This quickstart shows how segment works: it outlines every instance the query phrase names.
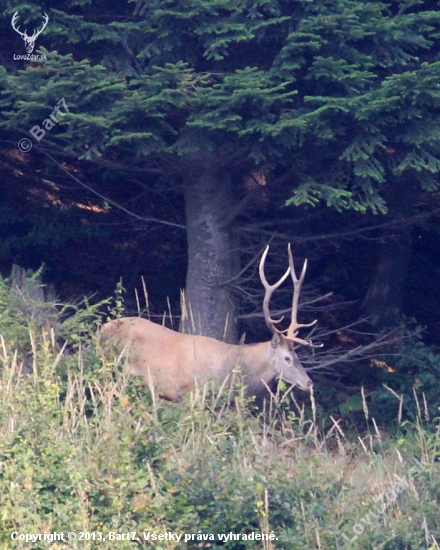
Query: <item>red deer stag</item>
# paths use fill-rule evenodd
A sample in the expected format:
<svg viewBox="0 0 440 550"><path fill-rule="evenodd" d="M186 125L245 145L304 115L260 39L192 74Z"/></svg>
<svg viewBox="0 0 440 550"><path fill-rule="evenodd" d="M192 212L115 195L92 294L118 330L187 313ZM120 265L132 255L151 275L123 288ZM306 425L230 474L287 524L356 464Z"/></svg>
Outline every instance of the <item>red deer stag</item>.
<svg viewBox="0 0 440 550"><path fill-rule="evenodd" d="M307 266L306 259L299 280L295 273L290 246L288 248L289 267L283 276L273 285L268 284L264 272L264 266L269 246L264 251L259 266L259 274L265 290L263 309L267 326L273 335L270 341L255 344L241 345L227 344L206 336L182 334L142 318L134 317L121 318L104 324L101 330L102 340L115 342L120 348L125 347L128 356L127 365L130 374L143 376L147 384L152 384L163 397L170 400L178 401L184 393L190 392L195 387L195 378L205 384L210 377L216 377L219 383L223 383L236 367L240 367L249 393L255 395L263 392L266 385L275 379L281 379L288 384L297 385L304 390L309 390L314 386L294 350L294 343L313 347L312 343L297 337L298 329L311 326L317 322L302 324L297 323L298 301ZM280 330L274 326L283 319L272 319L269 310L269 302L273 293L285 280L290 273L293 281L294 288L290 326L285 330Z"/></svg>

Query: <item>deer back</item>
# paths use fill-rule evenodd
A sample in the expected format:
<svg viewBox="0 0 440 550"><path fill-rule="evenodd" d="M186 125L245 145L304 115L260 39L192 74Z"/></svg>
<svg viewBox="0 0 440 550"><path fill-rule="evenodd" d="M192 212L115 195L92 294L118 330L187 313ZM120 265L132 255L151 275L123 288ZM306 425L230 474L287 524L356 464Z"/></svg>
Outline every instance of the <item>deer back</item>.
<svg viewBox="0 0 440 550"><path fill-rule="evenodd" d="M191 391L195 384L194 378L203 383L207 382L211 375L223 380L234 367L229 365L234 353L234 348L240 347L227 344L205 336L189 335L179 333L145 319L132 317L119 319L105 324L101 329L101 334L104 341L111 341L116 343L119 349L126 347L127 367L130 374L143 376L145 383L154 385L160 394L171 400L178 400L181 394Z"/></svg>

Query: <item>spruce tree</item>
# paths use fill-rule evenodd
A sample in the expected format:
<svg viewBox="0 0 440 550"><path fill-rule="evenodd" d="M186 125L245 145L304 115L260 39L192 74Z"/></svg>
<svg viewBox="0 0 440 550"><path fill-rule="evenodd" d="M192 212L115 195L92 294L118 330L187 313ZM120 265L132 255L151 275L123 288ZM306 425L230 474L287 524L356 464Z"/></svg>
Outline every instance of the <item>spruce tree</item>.
<svg viewBox="0 0 440 550"><path fill-rule="evenodd" d="M437 189L440 163L439 136L439 10L435 3L302 0L231 0L213 1L144 0L115 3L70 0L60 10L57 1L45 3L51 21L36 45L48 60L40 63L12 61L12 54L0 70L2 125L16 136L29 137L29 129L49 118L63 97L68 108L55 124L46 123L46 133L33 136L34 151L50 151L59 158L83 159L103 165L107 161L140 167L146 179L157 173L169 185L180 185L185 200L188 261L186 296L195 324L183 328L221 338L227 318L226 340L235 340L236 297L229 284L239 270L236 218L250 202L237 194L237 180L252 173L268 182L280 181L291 190L290 205L325 203L339 209L385 212L387 191L392 187L405 195L409 187L432 191ZM13 13L18 10L25 26L39 25L43 10L35 3L19 4L9 0L3 2L3 34ZM18 45L9 37L8 56Z"/></svg>

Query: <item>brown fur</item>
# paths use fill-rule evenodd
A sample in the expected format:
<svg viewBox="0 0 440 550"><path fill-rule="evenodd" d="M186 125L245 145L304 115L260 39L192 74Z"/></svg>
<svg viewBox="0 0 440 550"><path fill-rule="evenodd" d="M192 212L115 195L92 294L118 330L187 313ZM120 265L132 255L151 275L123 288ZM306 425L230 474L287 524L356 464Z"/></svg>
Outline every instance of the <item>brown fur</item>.
<svg viewBox="0 0 440 550"><path fill-rule="evenodd" d="M240 367L250 394L257 394L264 390L264 385L279 377L287 383L297 385L309 391L313 384L293 349L293 343L281 334L274 334L271 341L248 345L231 345L203 336L181 334L142 318L128 317L106 323L101 329L101 333L103 341L113 341L121 348L127 346L127 364L130 374L143 376L147 384L153 384L161 395L168 399L178 401L182 395L194 389L196 379L205 384L210 377L217 377L219 384L223 383L236 367Z"/></svg>

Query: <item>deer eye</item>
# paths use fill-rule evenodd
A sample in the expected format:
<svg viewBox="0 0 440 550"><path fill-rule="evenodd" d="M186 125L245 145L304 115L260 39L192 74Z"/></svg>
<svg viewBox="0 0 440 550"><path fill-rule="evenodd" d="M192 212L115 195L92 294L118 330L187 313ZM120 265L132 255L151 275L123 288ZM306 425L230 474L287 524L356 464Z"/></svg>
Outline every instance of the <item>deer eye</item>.
<svg viewBox="0 0 440 550"><path fill-rule="evenodd" d="M284 356L284 361L285 359L286 363L291 364L291 357L289 356Z"/></svg>

